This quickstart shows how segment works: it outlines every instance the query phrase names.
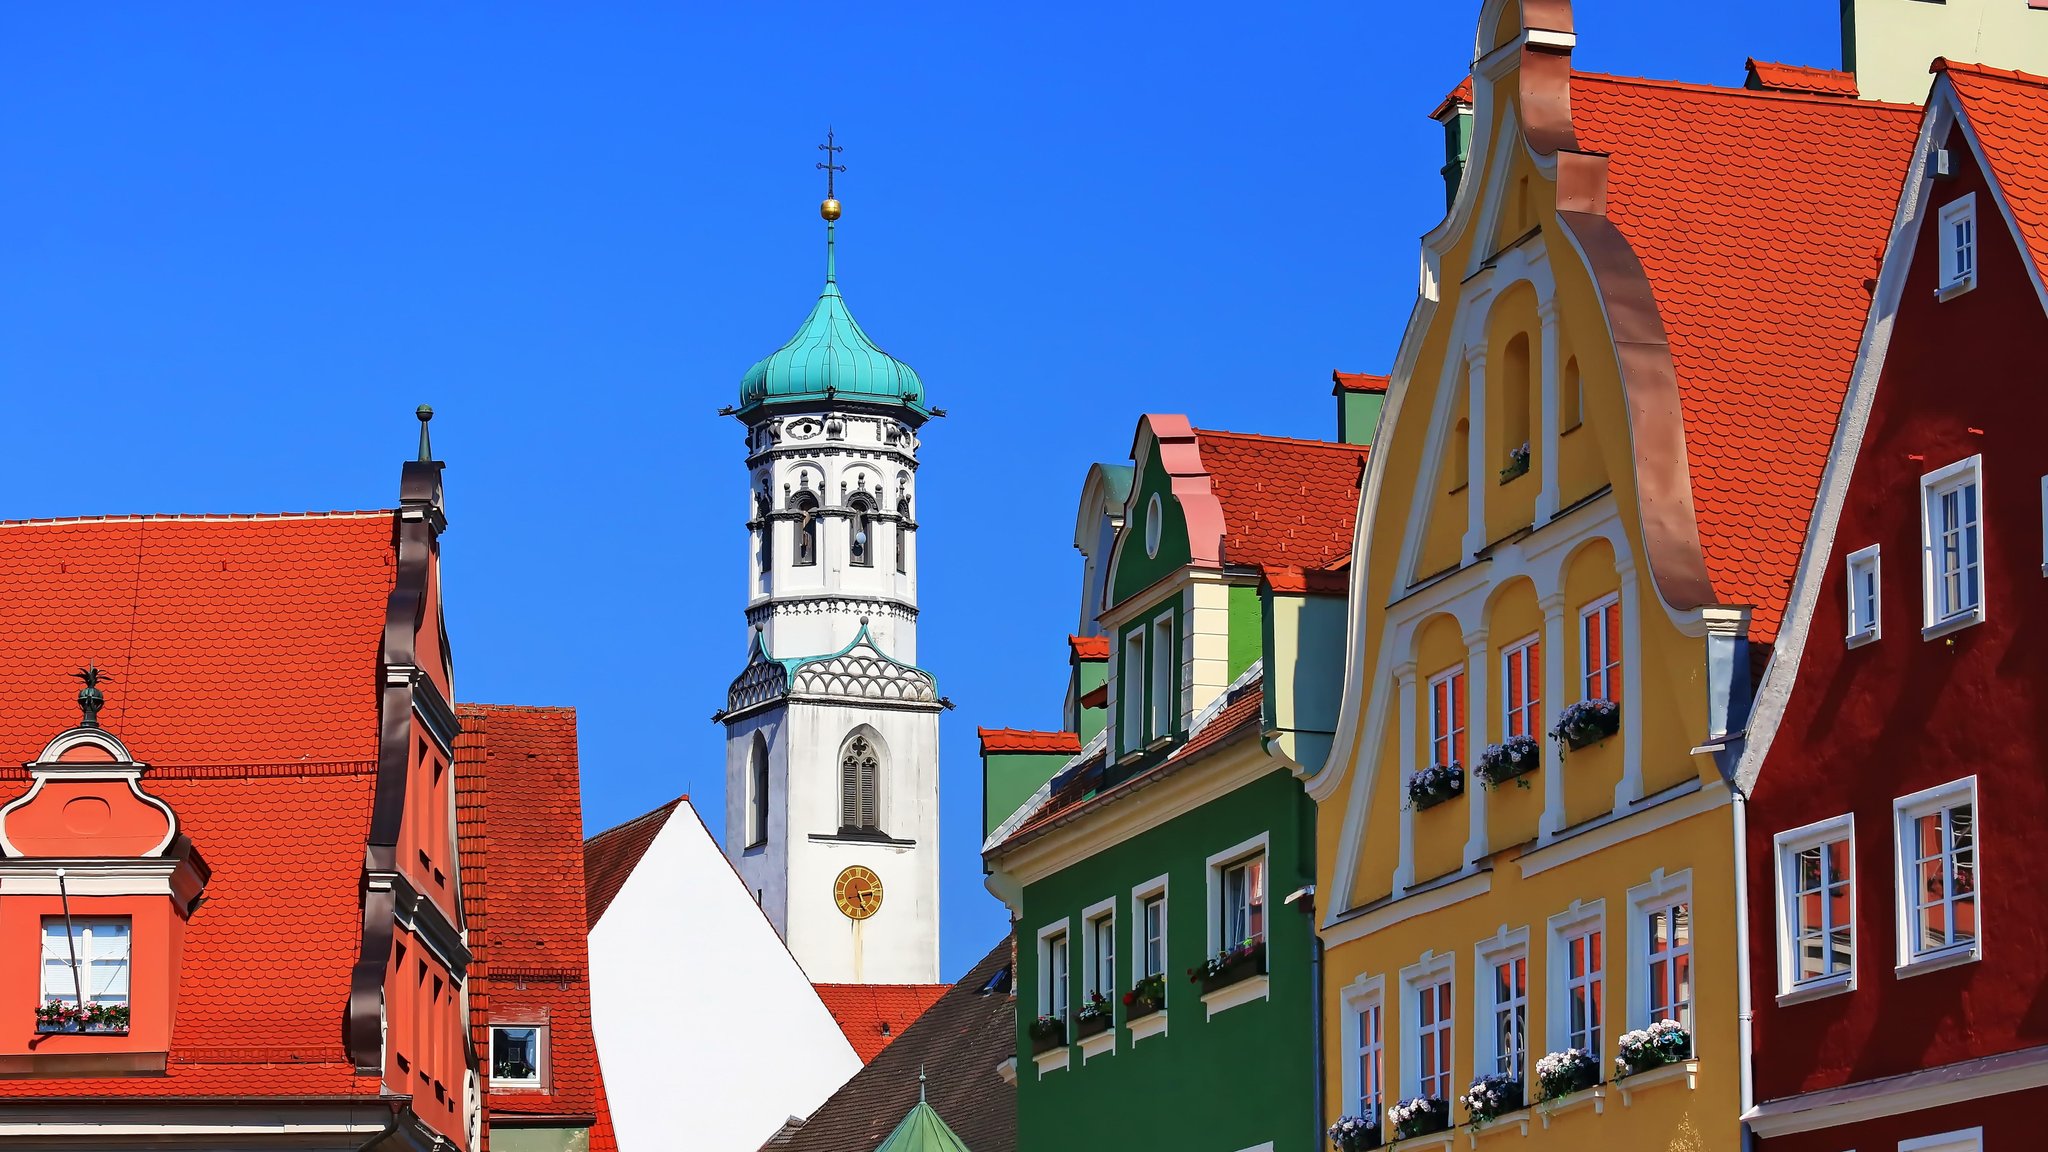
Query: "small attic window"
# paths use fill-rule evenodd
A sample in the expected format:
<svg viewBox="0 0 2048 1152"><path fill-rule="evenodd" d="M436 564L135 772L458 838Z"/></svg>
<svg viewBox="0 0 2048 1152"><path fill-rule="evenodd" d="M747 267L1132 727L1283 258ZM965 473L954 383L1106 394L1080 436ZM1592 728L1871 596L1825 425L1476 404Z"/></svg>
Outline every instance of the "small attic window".
<svg viewBox="0 0 2048 1152"><path fill-rule="evenodd" d="M1150 497L1146 506L1146 523L1144 531L1144 539L1145 551L1148 558L1156 558L1160 546L1162 530L1162 502L1159 494L1155 493Z"/></svg>
<svg viewBox="0 0 2048 1152"><path fill-rule="evenodd" d="M491 1032L491 1089L542 1090L546 1050L546 1025L532 1024L528 1025L493 1025Z"/></svg>
<svg viewBox="0 0 2048 1152"><path fill-rule="evenodd" d="M38 1012L38 1031L126 1031L128 1022L131 922L129 917L45 917L42 923L42 1007Z"/></svg>
<svg viewBox="0 0 2048 1152"><path fill-rule="evenodd" d="M1937 296L1944 301L1974 288L1977 282L1976 222L1973 192L1944 205L1939 214L1940 285Z"/></svg>

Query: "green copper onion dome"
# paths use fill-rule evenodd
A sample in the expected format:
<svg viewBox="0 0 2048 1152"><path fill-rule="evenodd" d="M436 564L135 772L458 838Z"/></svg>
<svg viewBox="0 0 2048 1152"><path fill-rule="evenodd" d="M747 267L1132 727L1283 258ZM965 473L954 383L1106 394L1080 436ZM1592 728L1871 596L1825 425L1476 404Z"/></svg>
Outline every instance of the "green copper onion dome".
<svg viewBox="0 0 2048 1152"><path fill-rule="evenodd" d="M824 289L805 323L779 350L755 364L743 377L739 412L744 415L765 406L807 404L834 400L899 405L922 417L931 415L921 381L914 369L884 352L861 328L847 309L836 282L833 224L840 212L837 200L826 200L823 212L827 220L827 274Z"/></svg>

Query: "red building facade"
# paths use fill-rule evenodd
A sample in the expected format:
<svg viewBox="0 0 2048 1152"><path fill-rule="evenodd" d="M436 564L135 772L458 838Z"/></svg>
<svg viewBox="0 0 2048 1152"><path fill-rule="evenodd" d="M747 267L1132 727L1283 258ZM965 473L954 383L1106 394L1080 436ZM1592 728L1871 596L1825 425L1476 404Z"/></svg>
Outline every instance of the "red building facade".
<svg viewBox="0 0 2048 1152"><path fill-rule="evenodd" d="M1749 796L1745 836L1754 1088L1749 1127L1772 1152L1839 1152L1849 1148L1931 1152L2040 1147L2039 1116L2048 1096L2048 841L2039 831L2048 803L2048 645L2048 446L2038 437L2048 384L2048 79L1940 62L1820 497L1787 622L1759 691L1738 773Z"/></svg>

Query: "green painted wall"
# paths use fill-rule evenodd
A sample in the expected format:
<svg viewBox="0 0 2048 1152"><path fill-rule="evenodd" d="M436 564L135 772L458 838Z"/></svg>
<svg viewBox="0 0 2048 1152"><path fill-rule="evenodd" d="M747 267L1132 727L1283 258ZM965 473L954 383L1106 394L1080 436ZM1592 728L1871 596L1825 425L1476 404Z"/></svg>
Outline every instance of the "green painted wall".
<svg viewBox="0 0 2048 1152"><path fill-rule="evenodd" d="M1192 559L1185 518L1170 489L1170 478L1160 461L1156 443L1151 445L1138 472L1138 492L1121 533L1123 540L1112 575L1108 607L1114 607L1187 564ZM1161 521L1160 543L1156 556L1148 557L1145 552L1146 523L1151 497L1156 494L1161 500Z"/></svg>
<svg viewBox="0 0 2048 1152"><path fill-rule="evenodd" d="M1232 682L1261 657L1263 650L1263 610L1258 585L1231 586L1229 590L1227 667L1228 679Z"/></svg>
<svg viewBox="0 0 2048 1152"><path fill-rule="evenodd" d="M589 1128L569 1128L511 1127L493 1123L489 1136L493 1152L586 1152L590 1145Z"/></svg>
<svg viewBox="0 0 2048 1152"><path fill-rule="evenodd" d="M983 756L985 805L983 839L1012 814L1060 769L1071 757L1064 753L1002 753Z"/></svg>
<svg viewBox="0 0 2048 1152"><path fill-rule="evenodd" d="M1283 899L1313 879L1313 807L1290 774L1277 769L1230 794L1025 888L1019 935L1018 1123L1020 1152L1158 1149L1167 1152L1230 1152L1272 1141L1276 1152L1320 1152L1314 1110L1310 919ZM1120 953L1130 953L1131 889L1163 873L1168 874L1168 1033L1132 1045L1118 1001L1118 1050L1084 1064L1075 1046L1069 1068L1039 1077L1030 1053L1028 1027L1038 1013L1038 928L1066 916L1072 943L1070 1005L1083 1001L1081 912L1090 905L1114 896ZM1270 836L1268 933L1270 1000L1242 1004L1207 1020L1198 987L1185 974L1208 955L1207 858L1263 832ZM1119 982L1129 987L1129 956L1118 955ZM1215 762L1206 760L1182 771L1214 770ZM1244 755L1242 747L1220 755Z"/></svg>
<svg viewBox="0 0 2048 1152"><path fill-rule="evenodd" d="M1103 686L1108 678L1108 661L1073 661L1071 698L1075 703L1076 715L1069 717L1069 728L1078 733L1081 742L1084 746L1100 734L1107 721L1107 709L1081 706L1078 702L1082 696Z"/></svg>
<svg viewBox="0 0 2048 1152"><path fill-rule="evenodd" d="M1355 392L1338 387L1336 394L1338 409L1337 440L1343 443L1369 446L1373 440L1385 399L1384 393Z"/></svg>

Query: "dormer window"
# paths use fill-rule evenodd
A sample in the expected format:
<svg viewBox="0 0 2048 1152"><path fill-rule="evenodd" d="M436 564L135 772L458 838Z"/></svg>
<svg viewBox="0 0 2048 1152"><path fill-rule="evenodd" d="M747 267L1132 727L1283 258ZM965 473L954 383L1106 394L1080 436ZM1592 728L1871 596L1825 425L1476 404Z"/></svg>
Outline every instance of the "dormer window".
<svg viewBox="0 0 2048 1152"><path fill-rule="evenodd" d="M491 1089L537 1090L543 1090L546 1058L546 1026L539 1024L493 1025L491 1040Z"/></svg>
<svg viewBox="0 0 2048 1152"><path fill-rule="evenodd" d="M128 1024L131 922L129 917L70 918L59 916L42 919L42 1006L38 1012L38 1032L126 1032Z"/></svg>
<svg viewBox="0 0 2048 1152"><path fill-rule="evenodd" d="M1973 193L1961 197L1944 206L1939 212L1940 298L1947 299L1975 287L1977 278L1976 237L1976 222Z"/></svg>

